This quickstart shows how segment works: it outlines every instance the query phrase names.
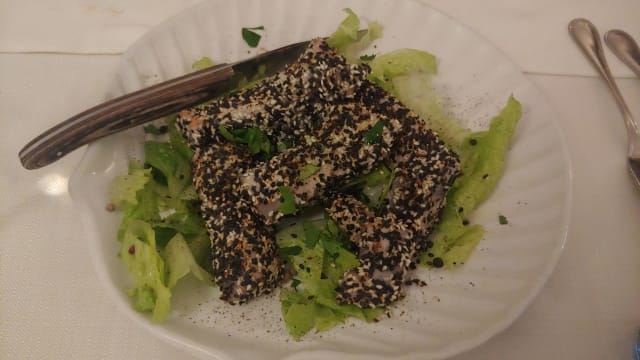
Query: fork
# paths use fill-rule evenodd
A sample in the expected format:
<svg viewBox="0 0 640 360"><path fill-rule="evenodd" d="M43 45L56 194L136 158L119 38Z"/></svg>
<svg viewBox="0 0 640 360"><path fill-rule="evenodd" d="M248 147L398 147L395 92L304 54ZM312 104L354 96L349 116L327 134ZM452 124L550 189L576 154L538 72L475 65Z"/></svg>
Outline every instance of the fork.
<svg viewBox="0 0 640 360"><path fill-rule="evenodd" d="M577 18L570 22L568 28L570 34L581 49L608 85L613 95L622 114L625 124L628 138L627 153L627 163L636 187L640 190L640 130L635 122L629 109L625 102L608 67L598 31L592 23L585 19Z"/></svg>

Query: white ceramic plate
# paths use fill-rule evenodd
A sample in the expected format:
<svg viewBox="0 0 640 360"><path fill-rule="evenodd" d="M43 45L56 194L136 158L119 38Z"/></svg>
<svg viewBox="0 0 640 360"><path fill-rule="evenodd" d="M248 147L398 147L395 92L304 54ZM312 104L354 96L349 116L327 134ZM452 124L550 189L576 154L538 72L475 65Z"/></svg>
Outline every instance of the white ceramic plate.
<svg viewBox="0 0 640 360"><path fill-rule="evenodd" d="M134 129L90 145L72 180L70 190L80 209L96 270L107 292L131 318L154 333L184 347L200 356L224 359L326 359L330 357L344 359L438 359L454 355L482 343L512 323L536 295L554 268L563 247L567 231L570 196L570 165L564 141L555 122L556 116L542 96L522 74L499 50L461 24L419 2L390 0L238 0L212 0L191 8L152 30L125 53L110 96L131 91L187 72L194 61L205 55L217 62L226 62L247 57L259 50L249 50L239 34L242 27L265 26L265 34L260 47L271 49L285 44L331 33L345 16L342 9L348 5L364 19L380 21L385 26L384 36L371 51L379 53L406 47L428 50L439 58L439 71L434 84L447 103L447 108L473 128L483 127L512 93L523 103L524 112L508 157L506 172L493 196L476 213L473 221L484 225L488 232L470 261L457 271L424 271L422 275L428 287L410 287L407 298L392 308L391 317L374 324L366 324L353 320L329 332L308 335L302 342L292 341L285 331L276 296L264 297L245 306L233 307L218 300L217 290L190 283L180 285L174 294L172 316L162 324L151 324L147 316L132 311L126 291L132 281L116 255L119 245L115 237L120 215L106 212L109 184L114 176L125 173L128 161L132 157L142 158L142 130ZM498 225L498 214L507 215L510 225Z"/></svg>

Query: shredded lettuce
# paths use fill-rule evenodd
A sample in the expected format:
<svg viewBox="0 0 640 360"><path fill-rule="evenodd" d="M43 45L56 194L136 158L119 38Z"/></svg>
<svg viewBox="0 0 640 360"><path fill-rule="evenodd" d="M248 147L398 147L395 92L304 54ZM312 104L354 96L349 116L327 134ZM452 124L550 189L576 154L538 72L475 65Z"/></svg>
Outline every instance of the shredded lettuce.
<svg viewBox="0 0 640 360"><path fill-rule="evenodd" d="M424 51L413 49L401 49L389 53L377 56L369 63L371 70L368 79L391 93L395 93L395 87L392 80L397 77L422 73L425 74L434 74L437 70L436 60L433 55Z"/></svg>
<svg viewBox="0 0 640 360"><path fill-rule="evenodd" d="M445 113L441 100L432 87L431 82L432 73L414 72L410 75L400 75L392 78L392 92L401 102L414 111L425 121L430 129L434 130L443 141L453 150L457 153L459 153L464 142L471 132L469 129L462 127L457 119L452 116Z"/></svg>
<svg viewBox="0 0 640 360"><path fill-rule="evenodd" d="M365 49L375 40L382 36L382 26L377 22L369 22L367 30L359 37L360 19L350 8L343 9L348 15L340 24L338 28L332 35L328 37L327 42L330 46L336 48L346 59L350 63L357 63L361 61L360 56L360 52Z"/></svg>
<svg viewBox="0 0 640 360"><path fill-rule="evenodd" d="M521 104L511 95L505 106L497 116L492 119L488 130L470 134L461 151L463 176L453 185L451 201L461 210L459 216L467 216L468 212L474 209L490 195L503 172L506 154L509 148L513 134L522 112Z"/></svg>
<svg viewBox="0 0 640 360"><path fill-rule="evenodd" d="M299 248L298 252L286 256L287 261L291 268L297 271L294 281L296 285L282 290L280 295L283 317L288 330L294 338L299 339L314 328L319 331L325 331L343 322L349 317L355 317L370 322L382 314L383 309L362 309L354 305L339 304L336 299L336 289L339 281L345 272L359 265L359 261L356 256L345 248L346 235L329 219L324 220L304 221L280 231L276 236L278 246L282 248Z"/></svg>
<svg viewBox="0 0 640 360"><path fill-rule="evenodd" d="M164 256L169 270L169 274L167 282L167 286L171 289L173 289L179 280L191 272L198 280L207 281L211 277L196 261L187 242L182 234L178 233L168 242L164 250Z"/></svg>
<svg viewBox="0 0 640 360"><path fill-rule="evenodd" d="M150 180L150 169L143 169L138 162L131 161L129 167L129 174L125 176L120 176L115 178L112 184L111 203L119 210L123 209L128 206L134 206L138 204L138 199L136 195L145 185Z"/></svg>
<svg viewBox="0 0 640 360"><path fill-rule="evenodd" d="M215 65L215 63L208 57L205 56L200 59L192 64L192 70L196 71L211 67Z"/></svg>
<svg viewBox="0 0 640 360"><path fill-rule="evenodd" d="M332 47L339 49L350 44L354 43L358 37L358 33L360 25L360 21L357 15L349 8L345 8L344 10L347 14L347 16L339 25L335 32L327 38L327 43Z"/></svg>
<svg viewBox="0 0 640 360"><path fill-rule="evenodd" d="M135 278L135 287L128 292L132 299L134 308L138 311L152 311L152 321L157 322L165 319L170 310L171 293L166 284L166 274L164 262L157 250L154 231L148 223L135 219L126 229L121 247L120 256L129 271Z"/></svg>
<svg viewBox="0 0 640 360"><path fill-rule="evenodd" d="M466 140L462 144L460 154L463 174L456 180L447 195L447 203L442 213L442 217L433 239L434 247L420 259L423 264L430 264L434 258L441 258L445 267L450 268L464 263L484 234L482 227L478 225L468 226L468 219L473 210L487 198L494 189L504 170L505 158L517 124L521 116L521 104L511 95L501 113L492 119L488 130L469 134Z"/></svg>
<svg viewBox="0 0 640 360"><path fill-rule="evenodd" d="M174 126L175 119L170 119L168 128L169 142L146 141L144 164L132 162L127 175L113 179L111 200L118 210L123 210L123 215L118 232L118 238L121 242L120 257L136 280L136 286L129 291L134 308L139 311L152 313L152 321L157 322L163 320L168 314L170 310L171 291L179 280L191 272L199 279L207 282L211 277L204 269L210 269L210 243L199 210L198 198L192 184L190 158L193 154Z"/></svg>
<svg viewBox="0 0 640 360"><path fill-rule="evenodd" d="M379 166L367 174L356 177L355 179L346 184L346 187L358 190L362 196L362 200L371 208L376 209L380 207L387 196L395 176L395 171L391 169L384 164L380 164Z"/></svg>

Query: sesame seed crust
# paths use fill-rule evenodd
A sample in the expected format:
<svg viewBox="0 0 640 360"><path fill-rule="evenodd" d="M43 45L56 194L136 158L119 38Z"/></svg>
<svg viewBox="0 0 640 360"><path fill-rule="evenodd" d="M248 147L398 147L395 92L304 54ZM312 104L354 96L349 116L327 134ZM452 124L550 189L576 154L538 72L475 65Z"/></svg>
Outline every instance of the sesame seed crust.
<svg viewBox="0 0 640 360"><path fill-rule="evenodd" d="M318 203L328 204L327 212L350 237L362 265L344 274L337 291L339 302L367 308L385 306L404 297L403 287L420 254L429 246L428 238L439 219L447 191L460 172L459 159L418 116L381 88L364 79L370 70L367 65L350 65L321 39L315 39L299 60L282 71L254 86L208 104L183 111L178 115L177 125L194 151L194 184L202 202L202 214L212 242L214 278L222 290L222 299L233 304L245 302L274 288L283 278L283 266L276 255L275 226L284 215L279 210L282 203L279 187L289 186L298 208ZM387 196L375 212L352 196L343 194L342 189L349 180L371 171L382 162L393 166L394 178ZM257 127L275 142L286 142L294 145L264 162L248 154L247 146L229 143L217 132L220 125L230 129ZM366 141L365 136L378 123L383 125L378 141ZM303 179L300 170L310 163L318 171Z"/></svg>
<svg viewBox="0 0 640 360"><path fill-rule="evenodd" d="M275 231L274 227L265 224L262 217L255 213L240 189L239 175L255 162L251 158L246 147L230 143L213 144L205 150L197 150L194 155L194 183L201 201L201 209L212 244L214 282L218 284L221 290L221 299L233 304L243 303L274 288L281 279L283 266L276 256L276 248L273 238Z"/></svg>
<svg viewBox="0 0 640 360"><path fill-rule="evenodd" d="M317 117L308 117L315 112L318 106L340 100L352 99L369 71L368 66L351 65L322 39L314 39L298 60L285 68L285 70L263 80L259 84L237 92L213 102L182 111L178 114L177 125L193 148L202 147L214 142L219 142L225 140L217 133L220 125L233 129L251 127L257 127L275 142L294 142L302 136L315 132L320 125Z"/></svg>

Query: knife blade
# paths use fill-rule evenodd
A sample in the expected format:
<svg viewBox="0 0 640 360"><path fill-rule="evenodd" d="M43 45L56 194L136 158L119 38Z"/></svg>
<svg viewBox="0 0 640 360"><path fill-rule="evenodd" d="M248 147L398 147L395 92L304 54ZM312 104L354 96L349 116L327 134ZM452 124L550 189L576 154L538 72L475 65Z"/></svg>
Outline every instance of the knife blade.
<svg viewBox="0 0 640 360"><path fill-rule="evenodd" d="M174 113L182 109L200 104L237 88L241 82L260 76L267 77L280 71L299 57L308 45L310 41L302 41L267 52L248 59L229 64L223 64L197 71L112 99L88 109L52 127L33 139L22 148L18 154L23 167L27 169L36 169L51 164L77 148L104 137Z"/></svg>

